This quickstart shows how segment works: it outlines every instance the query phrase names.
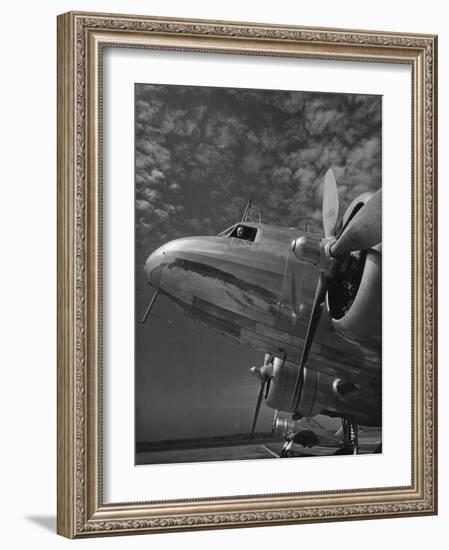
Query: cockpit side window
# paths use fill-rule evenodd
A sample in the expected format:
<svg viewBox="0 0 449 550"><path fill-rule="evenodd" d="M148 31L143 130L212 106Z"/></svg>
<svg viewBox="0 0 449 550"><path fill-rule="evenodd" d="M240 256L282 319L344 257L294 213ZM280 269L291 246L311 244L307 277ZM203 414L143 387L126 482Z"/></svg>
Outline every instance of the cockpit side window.
<svg viewBox="0 0 449 550"><path fill-rule="evenodd" d="M235 238L248 241L254 242L257 234L257 228L247 226L243 224L238 224L233 230L229 236Z"/></svg>

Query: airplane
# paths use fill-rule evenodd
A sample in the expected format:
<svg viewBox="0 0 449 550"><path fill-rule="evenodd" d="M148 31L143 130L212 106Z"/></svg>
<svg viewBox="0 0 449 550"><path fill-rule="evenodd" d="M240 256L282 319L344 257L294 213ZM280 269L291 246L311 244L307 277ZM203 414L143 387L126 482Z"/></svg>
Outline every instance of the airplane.
<svg viewBox="0 0 449 550"><path fill-rule="evenodd" d="M186 315L214 330L265 353L263 365L249 369L260 384L250 435L253 439L262 400L270 408L292 414L292 419L311 418L319 414L342 419L343 449L355 454L358 449L358 425L380 427L382 423L381 391L382 235L382 190L357 196L340 218L338 191L334 172L330 167L324 178L322 207L324 236L307 230L256 223L250 220L251 198L246 206L241 221L215 236L193 236L168 242L150 254L144 265L145 275L155 292L140 322L145 323L158 296L163 294L177 304Z"/></svg>

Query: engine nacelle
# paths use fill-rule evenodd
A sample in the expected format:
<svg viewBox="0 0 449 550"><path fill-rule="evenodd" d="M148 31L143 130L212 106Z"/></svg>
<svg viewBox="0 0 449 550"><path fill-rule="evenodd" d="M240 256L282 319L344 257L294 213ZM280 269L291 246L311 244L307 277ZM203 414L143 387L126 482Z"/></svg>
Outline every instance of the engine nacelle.
<svg viewBox="0 0 449 550"><path fill-rule="evenodd" d="M381 244L371 250L353 253L346 259L341 273L334 280L330 281L326 298L328 310L331 316L334 327L340 334L349 339L354 340L361 344L365 342L370 346L380 347L381 343L382 287L382 265ZM364 193L355 199L347 209L343 217L342 225L343 229L370 198L374 193Z"/></svg>
<svg viewBox="0 0 449 550"><path fill-rule="evenodd" d="M331 282L326 299L328 310L331 316L333 325L337 332L349 339L356 341L362 345L366 342L369 347L380 347L381 343L382 289L382 256L379 250L374 249L363 252L359 258L354 258L354 268L348 268L341 277Z"/></svg>
<svg viewBox="0 0 449 550"><path fill-rule="evenodd" d="M282 411L295 413L302 417L312 417L318 414L323 414L333 417L349 417L357 420L359 424L379 426L381 422L380 409L370 409L369 400L363 389L350 382L335 378L328 375L308 368L304 368L304 382L299 403L296 408L291 407L293 392L298 371L298 366L276 357L273 363L273 374L266 402L268 407ZM380 402L380 397L374 402Z"/></svg>
<svg viewBox="0 0 449 550"><path fill-rule="evenodd" d="M373 192L365 192L357 197L357 198L353 200L344 213L341 225L344 228L347 224L364 205L374 194Z"/></svg>
<svg viewBox="0 0 449 550"><path fill-rule="evenodd" d="M276 361L276 358L274 364L273 376L266 402L267 406L271 408L285 411L296 412L303 416L310 417L314 416L320 412L321 405L316 399L318 388L318 380L320 375L315 371L305 368L304 373L304 384L299 407L295 409L291 406L296 379L298 371L298 366L288 362Z"/></svg>

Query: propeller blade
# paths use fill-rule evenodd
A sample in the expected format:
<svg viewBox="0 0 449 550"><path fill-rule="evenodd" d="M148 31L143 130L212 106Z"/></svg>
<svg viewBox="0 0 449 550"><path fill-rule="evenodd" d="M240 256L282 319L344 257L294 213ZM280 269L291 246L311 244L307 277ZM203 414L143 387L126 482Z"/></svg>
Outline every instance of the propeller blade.
<svg viewBox="0 0 449 550"><path fill-rule="evenodd" d="M339 211L339 202L337 186L334 173L332 169L329 169L326 173L324 181L322 210L324 231L326 239L327 237L334 236L337 224Z"/></svg>
<svg viewBox="0 0 449 550"><path fill-rule="evenodd" d="M331 255L335 257L348 252L359 250L366 250L382 242L382 189L379 189L359 211L349 223L346 228L338 239L330 248Z"/></svg>
<svg viewBox="0 0 449 550"><path fill-rule="evenodd" d="M266 400L268 397L269 392L271 384L272 378L273 377L268 377L267 380L266 385L265 394L264 396Z"/></svg>
<svg viewBox="0 0 449 550"><path fill-rule="evenodd" d="M263 366L265 367L272 363L273 357L271 354L267 353L265 353L264 357L264 361Z"/></svg>
<svg viewBox="0 0 449 550"><path fill-rule="evenodd" d="M264 392L265 380L266 379L262 379L259 392L255 410L253 420L250 436L250 441L253 439L256 425L261 405Z"/></svg>
<svg viewBox="0 0 449 550"><path fill-rule="evenodd" d="M308 326L303 350L296 380L292 399L291 406L294 407L299 400L302 388L304 373L304 369L315 335L320 319L327 290L328 283L327 278L324 274L320 274L320 277L316 289L310 318Z"/></svg>
<svg viewBox="0 0 449 550"><path fill-rule="evenodd" d="M160 290L156 290L144 314L142 318L139 322L142 324L144 324L153 306L156 301L159 291Z"/></svg>
<svg viewBox="0 0 449 550"><path fill-rule="evenodd" d="M274 437L276 431L277 423L277 419L279 414L279 410L277 409L276 408L275 413L273 418L272 429L271 433Z"/></svg>

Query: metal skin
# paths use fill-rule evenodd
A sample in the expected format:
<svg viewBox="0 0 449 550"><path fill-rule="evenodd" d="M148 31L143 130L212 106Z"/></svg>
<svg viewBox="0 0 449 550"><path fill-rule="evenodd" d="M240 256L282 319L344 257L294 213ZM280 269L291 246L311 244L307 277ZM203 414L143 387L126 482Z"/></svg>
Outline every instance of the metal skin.
<svg viewBox="0 0 449 550"><path fill-rule="evenodd" d="M315 290L320 273L318 268L309 261L299 261L292 251L291 243L303 235L319 239L319 236L296 229L246 222L241 224L257 233L253 241L232 237L234 226L217 236L188 237L172 241L160 247L149 256L145 265L146 276L155 290L167 296L182 308L185 314L208 327L272 356L276 359L265 403L272 408L310 417L319 414L348 418L362 425L381 426L381 388L380 337L375 335L371 340L363 330L363 345L357 341L357 330L347 331L353 339L345 335L344 319L339 319L340 329L336 328L326 304L305 368L303 392L298 402L292 404L294 385L311 311ZM380 290L371 284L363 287L372 295L367 302L381 301ZM362 311L354 320L362 327L369 312Z"/></svg>

